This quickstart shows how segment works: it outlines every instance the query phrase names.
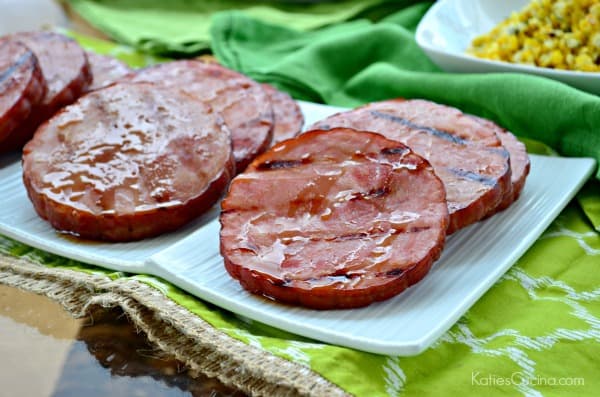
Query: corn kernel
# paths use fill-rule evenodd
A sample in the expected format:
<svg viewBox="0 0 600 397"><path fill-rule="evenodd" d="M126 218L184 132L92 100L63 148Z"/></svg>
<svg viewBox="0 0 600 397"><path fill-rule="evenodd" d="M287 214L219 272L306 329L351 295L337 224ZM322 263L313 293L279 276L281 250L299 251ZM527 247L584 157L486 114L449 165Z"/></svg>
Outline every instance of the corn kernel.
<svg viewBox="0 0 600 397"><path fill-rule="evenodd" d="M563 55L560 51L556 50L552 51L550 59L550 65L556 67L564 63L564 57Z"/></svg>
<svg viewBox="0 0 600 397"><path fill-rule="evenodd" d="M467 51L475 56L516 63L533 64L544 67L600 72L600 0L534 0L519 12L513 12L508 19L498 25L488 33L474 39L471 46Z"/></svg>
<svg viewBox="0 0 600 397"><path fill-rule="evenodd" d="M591 36L590 41L590 45L596 48L596 49L600 49L600 32L598 32Z"/></svg>

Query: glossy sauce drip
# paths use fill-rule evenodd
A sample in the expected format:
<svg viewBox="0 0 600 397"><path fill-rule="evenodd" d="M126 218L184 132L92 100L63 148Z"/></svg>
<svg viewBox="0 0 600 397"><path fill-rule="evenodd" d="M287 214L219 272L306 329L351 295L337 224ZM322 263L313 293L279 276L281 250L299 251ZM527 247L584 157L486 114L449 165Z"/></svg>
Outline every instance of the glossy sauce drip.
<svg viewBox="0 0 600 397"><path fill-rule="evenodd" d="M160 90L150 85L125 85L114 86L89 94L54 118L37 142L42 147L33 151L34 166L45 171L38 174L36 189L51 199L94 213L131 213L159 207L177 206L201 194L209 183L221 172L229 154L229 136L210 109L199 102L184 103L186 98L179 98L166 88ZM53 147L50 154L44 147Z"/></svg>
<svg viewBox="0 0 600 397"><path fill-rule="evenodd" d="M402 268L430 249L440 231L429 227L439 212L447 214L441 185L427 164L403 145L396 147L382 147L379 139L372 139L370 134L353 134L351 139L342 132L332 131L328 134L317 135L310 144L287 147L285 142L274 147L272 151L258 159L237 180L223 206L225 211L232 207L237 209L236 228L230 237L239 251L240 261L251 262L253 267L270 276L288 283L302 280L315 288L332 285L338 288L352 288L366 283L393 268ZM432 189L410 186L419 174L425 186L432 181ZM414 253L402 257L393 254L406 247L416 247ZM264 163L294 165L289 167L264 168ZM266 197L259 192L276 192L275 197ZM255 210L263 205L268 202L268 211Z"/></svg>
<svg viewBox="0 0 600 397"><path fill-rule="evenodd" d="M273 124L273 112L267 95L259 84L238 73L215 64L210 64L194 61L176 61L143 69L130 77L130 81L143 82L154 82L184 90L187 93L209 104L216 111L221 113L227 125L231 131L236 162L240 172L253 157L264 150L271 143Z"/></svg>

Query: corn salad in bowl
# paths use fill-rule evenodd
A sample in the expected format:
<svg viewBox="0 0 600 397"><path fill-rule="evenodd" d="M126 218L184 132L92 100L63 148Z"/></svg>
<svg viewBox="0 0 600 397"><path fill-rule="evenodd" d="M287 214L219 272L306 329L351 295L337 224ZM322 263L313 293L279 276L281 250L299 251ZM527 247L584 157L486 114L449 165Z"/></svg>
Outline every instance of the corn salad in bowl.
<svg viewBox="0 0 600 397"><path fill-rule="evenodd" d="M534 0L519 12L514 12L505 20L493 28L489 33L476 37L466 52L481 58L549 68L590 72L600 72L600 0Z"/></svg>
<svg viewBox="0 0 600 397"><path fill-rule="evenodd" d="M421 20L416 31L416 42L433 62L446 72L459 73L523 73L541 76L559 81L596 95L600 95L600 59L598 55L600 40L600 0L437 0ZM485 58L474 55L475 49L490 54Z"/></svg>

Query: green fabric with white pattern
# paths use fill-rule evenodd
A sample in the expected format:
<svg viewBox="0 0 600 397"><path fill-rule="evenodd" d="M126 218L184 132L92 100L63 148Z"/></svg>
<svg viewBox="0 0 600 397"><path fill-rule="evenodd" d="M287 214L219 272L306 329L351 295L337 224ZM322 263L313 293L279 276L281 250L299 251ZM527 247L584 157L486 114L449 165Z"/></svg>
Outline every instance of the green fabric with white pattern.
<svg viewBox="0 0 600 397"><path fill-rule="evenodd" d="M598 395L600 386L600 236L596 233L577 203L573 201L525 255L445 334L429 349L416 357L397 357L371 354L309 340L235 315L199 300L164 281L147 275L131 275L90 266L36 250L4 237L0 237L0 252L15 256L24 256L42 264L107 275L113 278L130 278L140 280L154 286L175 301L230 336L279 356L309 367L350 393L359 396L411 396L444 395L503 396L507 395L582 396ZM121 47L92 39L76 36L84 46L102 53L109 53L137 67L157 60ZM542 145L533 143L529 148L538 152L550 150ZM600 196L592 189L587 198L596 204Z"/></svg>
<svg viewBox="0 0 600 397"><path fill-rule="evenodd" d="M600 344L600 236L592 229L575 203L569 206L526 254L460 320L429 349L416 357L400 357L377 355L312 341L235 315L203 302L162 280L146 275L131 275L102 269L55 256L29 247L4 237L0 237L0 253L24 257L49 266L60 267L92 273L108 275L112 278L130 278L148 283L228 335L282 357L307 366L354 395L365 396L492 395L595 396L600 388L599 366Z"/></svg>

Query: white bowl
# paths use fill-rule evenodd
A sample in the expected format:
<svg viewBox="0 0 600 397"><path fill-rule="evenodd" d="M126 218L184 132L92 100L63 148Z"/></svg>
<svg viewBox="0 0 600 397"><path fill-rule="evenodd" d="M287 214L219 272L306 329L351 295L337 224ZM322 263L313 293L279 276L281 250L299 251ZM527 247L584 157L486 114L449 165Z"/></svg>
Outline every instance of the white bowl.
<svg viewBox="0 0 600 397"><path fill-rule="evenodd" d="M591 93L600 94L600 73L559 70L483 59L470 55L465 52L473 39L477 36L488 32L496 25L509 16L512 11L518 11L531 1L527 0L481 0L477 1L467 0L439 0L430 9L418 25L416 35L416 40L418 44L432 60L442 69L448 72L472 73L515 72L534 74L554 79Z"/></svg>
<svg viewBox="0 0 600 397"><path fill-rule="evenodd" d="M45 29L56 27L68 27L69 24L66 16L58 2L53 0L0 0L0 35L23 31L29 31Z"/></svg>

